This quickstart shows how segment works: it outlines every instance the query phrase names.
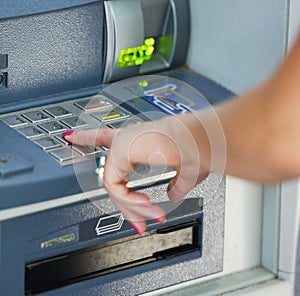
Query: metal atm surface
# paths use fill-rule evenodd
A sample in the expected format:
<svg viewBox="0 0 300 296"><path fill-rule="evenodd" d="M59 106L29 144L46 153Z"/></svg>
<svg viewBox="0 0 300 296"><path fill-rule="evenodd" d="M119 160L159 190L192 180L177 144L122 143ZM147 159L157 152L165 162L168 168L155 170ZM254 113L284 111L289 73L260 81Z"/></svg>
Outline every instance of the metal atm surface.
<svg viewBox="0 0 300 296"><path fill-rule="evenodd" d="M180 81L192 86L200 92L199 99L194 101L196 105L205 97L212 103L223 100L232 95L229 91L200 75L184 68L185 55L188 44L188 1L119 0L113 1L53 1L43 5L33 2L25 7L21 1L15 0L11 9L2 10L0 22L2 30L0 34L6 41L0 48L2 81L0 91L0 133L2 137L0 151L0 195L1 261L0 292L4 294L18 294L69 295L113 295L117 294L128 295L140 294L217 272L222 270L225 179L213 174L202 184L191 192L184 203L174 206L166 201L166 182L171 175L164 171L159 178L143 178L132 185L137 189L145 191L153 200L165 206L168 213L168 221L164 226L149 221L148 236L188 228L197 236L187 243L196 248L186 252L176 249L176 257L169 254L163 260L116 269L111 272L83 270L80 276L70 274L53 279L54 283L45 282L43 288L35 284L35 275L51 269L47 262L57 262L58 258L91 252L98 247L110 246L121 239L137 238L110 201L104 188L99 188L94 171L95 157L101 149L85 162L70 161L63 166L61 158L53 155L61 146L59 135L61 131L84 123L79 120L71 120L74 114L89 113L82 102L97 97L100 92L126 116L148 120L142 115L155 106L148 101L146 110L124 103L124 98L108 94L105 90L108 84L123 78L149 73L158 74L161 81ZM154 33L155 41L169 45L168 51L155 50L154 55L139 62L122 67L118 65L118 55L111 57L111 46L132 52L140 49ZM141 25L140 34L129 34L125 42L119 34L125 18L132 28L136 28L136 20ZM147 25L159 4L162 8L161 20L169 19L160 26ZM119 121L104 122L96 118L97 123L114 127ZM104 233L99 221L112 221L104 227ZM176 38L168 38L171 30ZM111 33L118 37L110 41ZM66 266L64 261L59 261L59 266ZM47 147L49 136L52 147ZM160 111L161 116L167 116L166 112ZM28 134L28 127L35 132ZM9 281L13 273L15 281ZM36 120L37 113L43 115ZM113 114L106 114L110 120ZM14 125L16 119L21 125ZM140 257L131 260L145 260ZM141 98L136 92L134 97ZM115 33L109 30L115 28Z"/></svg>

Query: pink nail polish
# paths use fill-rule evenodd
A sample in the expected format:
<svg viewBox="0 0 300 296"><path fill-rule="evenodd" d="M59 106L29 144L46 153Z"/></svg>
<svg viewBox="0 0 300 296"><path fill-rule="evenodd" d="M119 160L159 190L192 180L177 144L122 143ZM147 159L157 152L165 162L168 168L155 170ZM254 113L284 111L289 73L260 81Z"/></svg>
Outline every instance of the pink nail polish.
<svg viewBox="0 0 300 296"><path fill-rule="evenodd" d="M70 130L62 133L62 137L64 137L72 135L74 132L74 130Z"/></svg>
<svg viewBox="0 0 300 296"><path fill-rule="evenodd" d="M161 224L165 222L165 219L161 217L156 217L151 219L155 222L161 223Z"/></svg>
<svg viewBox="0 0 300 296"><path fill-rule="evenodd" d="M142 235L141 231L135 226L136 225L131 224L132 229L139 235Z"/></svg>

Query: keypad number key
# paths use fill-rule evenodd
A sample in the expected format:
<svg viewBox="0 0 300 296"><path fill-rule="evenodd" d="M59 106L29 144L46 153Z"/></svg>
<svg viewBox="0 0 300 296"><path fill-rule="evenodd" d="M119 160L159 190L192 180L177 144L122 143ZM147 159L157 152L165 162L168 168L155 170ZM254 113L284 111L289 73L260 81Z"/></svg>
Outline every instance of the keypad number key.
<svg viewBox="0 0 300 296"><path fill-rule="evenodd" d="M37 123L47 121L51 119L48 115L41 111L32 111L28 112L21 115L28 120L33 123Z"/></svg>
<svg viewBox="0 0 300 296"><path fill-rule="evenodd" d="M52 156L56 159L61 163L69 161L77 158L78 156L75 152L68 148L62 148L60 149L54 150L49 153Z"/></svg>
<svg viewBox="0 0 300 296"><path fill-rule="evenodd" d="M54 107L50 107L43 110L50 115L55 118L59 118L69 116L73 115L72 114L70 111L65 108L61 106L52 106Z"/></svg>
<svg viewBox="0 0 300 296"><path fill-rule="evenodd" d="M30 139L35 138L40 136L45 135L43 131L42 131L38 128L34 126L27 126L29 127L24 127L16 130L19 132L27 138Z"/></svg>
<svg viewBox="0 0 300 296"><path fill-rule="evenodd" d="M62 123L66 125L70 128L72 129L76 128L80 128L87 127L88 125L88 123L81 119L77 117L69 117L71 118L67 118L63 120L61 120Z"/></svg>
<svg viewBox="0 0 300 296"><path fill-rule="evenodd" d="M37 125L48 133L51 134L65 131L68 129L65 126L58 122L46 122L48 123L43 123L39 125Z"/></svg>
<svg viewBox="0 0 300 296"><path fill-rule="evenodd" d="M35 145L36 144L44 150L48 150L61 147L62 145L59 141L50 137L45 137L47 138L42 138L34 141Z"/></svg>
<svg viewBox="0 0 300 296"><path fill-rule="evenodd" d="M15 128L25 126L29 124L26 120L17 115L15 116L11 116L5 117L1 119L4 123L11 127Z"/></svg>
<svg viewBox="0 0 300 296"><path fill-rule="evenodd" d="M82 156L89 156L98 154L102 152L102 150L101 149L89 146L73 145L72 144L72 149L74 150Z"/></svg>

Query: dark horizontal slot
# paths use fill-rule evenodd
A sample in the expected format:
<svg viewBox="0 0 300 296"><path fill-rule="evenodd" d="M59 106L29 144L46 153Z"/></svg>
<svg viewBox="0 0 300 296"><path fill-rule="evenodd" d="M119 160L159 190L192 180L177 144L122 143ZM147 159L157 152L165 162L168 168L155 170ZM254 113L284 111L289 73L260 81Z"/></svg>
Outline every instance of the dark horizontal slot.
<svg viewBox="0 0 300 296"><path fill-rule="evenodd" d="M187 223L177 224L172 226L159 229L157 231L158 234L164 234L176 231L187 228L196 226L200 223L196 220L192 220L194 221L185 222Z"/></svg>
<svg viewBox="0 0 300 296"><path fill-rule="evenodd" d="M169 260L179 255L181 255L195 251L197 251L199 250L199 246L193 245L185 245L177 247L171 249L158 252L153 255L154 256L156 260Z"/></svg>
<svg viewBox="0 0 300 296"><path fill-rule="evenodd" d="M198 221L192 221L192 223L186 223L169 227L164 229L163 233L159 232L162 230L146 232L142 237L136 235L112 241L66 254L27 264L25 268L25 294L30 295L55 289L74 283L108 274L159 260L170 259L188 252L199 251L199 244L198 239L199 225Z"/></svg>

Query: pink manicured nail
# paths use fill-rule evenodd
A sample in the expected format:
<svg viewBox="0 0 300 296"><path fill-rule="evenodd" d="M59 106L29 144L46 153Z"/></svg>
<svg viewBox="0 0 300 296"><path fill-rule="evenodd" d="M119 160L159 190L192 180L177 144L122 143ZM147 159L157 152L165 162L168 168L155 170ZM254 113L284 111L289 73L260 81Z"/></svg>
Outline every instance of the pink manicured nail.
<svg viewBox="0 0 300 296"><path fill-rule="evenodd" d="M156 217L151 219L155 222L161 223L161 224L165 222L165 219L161 217Z"/></svg>
<svg viewBox="0 0 300 296"><path fill-rule="evenodd" d="M72 135L74 132L74 130L70 130L62 133L62 137L64 137Z"/></svg>
<svg viewBox="0 0 300 296"><path fill-rule="evenodd" d="M142 235L141 231L135 226L136 225L131 224L132 229L139 235Z"/></svg>

